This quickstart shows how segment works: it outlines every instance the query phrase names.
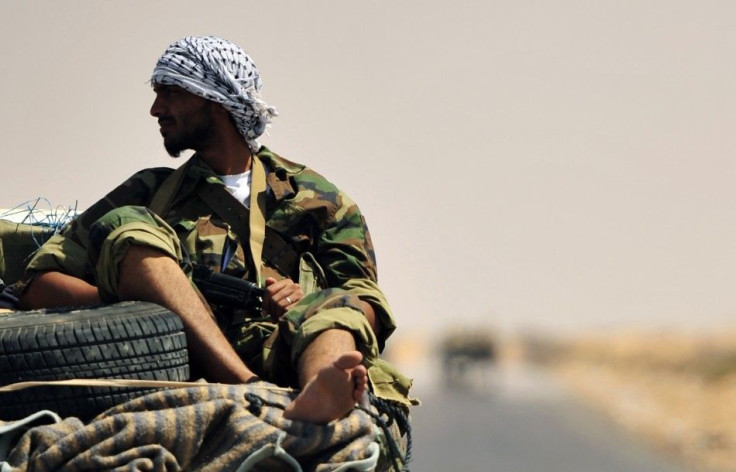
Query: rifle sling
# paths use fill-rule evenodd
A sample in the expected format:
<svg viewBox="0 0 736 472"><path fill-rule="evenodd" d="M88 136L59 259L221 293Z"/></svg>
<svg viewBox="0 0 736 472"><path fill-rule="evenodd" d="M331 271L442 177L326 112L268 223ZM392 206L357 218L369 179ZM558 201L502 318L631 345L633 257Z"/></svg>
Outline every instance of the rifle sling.
<svg viewBox="0 0 736 472"><path fill-rule="evenodd" d="M229 192L223 185L209 184L199 185L198 196L231 227L233 231L244 245L251 240L250 223L250 211ZM291 245L275 230L264 223L265 233L263 240L262 259L277 270L283 275L293 278L298 277L299 255ZM188 161L172 173L162 184L152 198L149 208L163 218L177 193L189 166ZM258 201L263 202L265 197L251 198L251 202Z"/></svg>
<svg viewBox="0 0 736 472"><path fill-rule="evenodd" d="M155 213L163 218L170 208L177 194L192 161L191 158L169 175L159 187L149 202L148 207Z"/></svg>
<svg viewBox="0 0 736 472"><path fill-rule="evenodd" d="M250 240L249 210L221 185L202 185L198 193L208 206L229 224L242 243ZM283 239L277 231L266 225L262 257L270 265L286 276L293 277L297 274L299 257L291 245Z"/></svg>

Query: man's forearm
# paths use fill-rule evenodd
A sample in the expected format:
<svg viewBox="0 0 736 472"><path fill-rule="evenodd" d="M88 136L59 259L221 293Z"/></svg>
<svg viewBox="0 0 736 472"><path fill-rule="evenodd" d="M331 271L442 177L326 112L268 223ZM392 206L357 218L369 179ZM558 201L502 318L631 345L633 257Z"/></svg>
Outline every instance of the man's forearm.
<svg viewBox="0 0 736 472"><path fill-rule="evenodd" d="M59 272L52 271L50 272L42 272L35 276L19 299L21 307L25 309L52 308L66 306L76 306L96 304L100 302L98 292L96 287L78 278Z"/></svg>
<svg viewBox="0 0 736 472"><path fill-rule="evenodd" d="M364 314L375 335L377 335L380 333L381 327L380 323L377 321L374 309L370 304L362 300L360 302Z"/></svg>

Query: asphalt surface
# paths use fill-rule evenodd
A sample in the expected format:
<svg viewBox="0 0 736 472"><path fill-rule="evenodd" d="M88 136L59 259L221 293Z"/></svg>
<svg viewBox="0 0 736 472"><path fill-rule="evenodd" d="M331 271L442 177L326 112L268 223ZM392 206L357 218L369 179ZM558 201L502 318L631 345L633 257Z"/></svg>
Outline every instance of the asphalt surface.
<svg viewBox="0 0 736 472"><path fill-rule="evenodd" d="M425 383L417 382L415 393L424 403L412 411L413 441L411 471L520 472L683 472L691 470L627 435L612 423L576 401L570 394L543 373L523 366L511 369L488 369L484 372L471 372L466 383L454 382L452 387L439 381L439 375L425 376Z"/></svg>

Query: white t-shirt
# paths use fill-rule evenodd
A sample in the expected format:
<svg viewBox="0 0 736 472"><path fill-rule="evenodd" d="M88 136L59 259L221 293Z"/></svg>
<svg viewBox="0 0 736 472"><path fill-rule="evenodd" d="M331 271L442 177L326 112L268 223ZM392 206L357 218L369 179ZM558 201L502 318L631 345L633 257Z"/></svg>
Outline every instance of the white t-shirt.
<svg viewBox="0 0 736 472"><path fill-rule="evenodd" d="M235 196L237 200L244 204L245 208L249 208L249 204L251 183L251 171L249 170L243 173L232 175L221 175L219 176L224 183L228 191Z"/></svg>

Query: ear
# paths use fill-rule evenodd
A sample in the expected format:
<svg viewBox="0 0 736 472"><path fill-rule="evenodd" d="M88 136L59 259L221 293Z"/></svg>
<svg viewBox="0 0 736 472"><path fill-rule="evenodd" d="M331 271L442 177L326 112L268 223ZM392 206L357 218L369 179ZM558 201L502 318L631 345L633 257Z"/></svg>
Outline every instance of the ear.
<svg viewBox="0 0 736 472"><path fill-rule="evenodd" d="M231 114L221 105L215 102L211 102L212 112L212 116L215 121L219 125L226 127L231 127L234 133L239 134L237 126Z"/></svg>
<svg viewBox="0 0 736 472"><path fill-rule="evenodd" d="M226 119L230 117L230 114L221 104L208 100L207 105L211 114L218 120L222 119Z"/></svg>

